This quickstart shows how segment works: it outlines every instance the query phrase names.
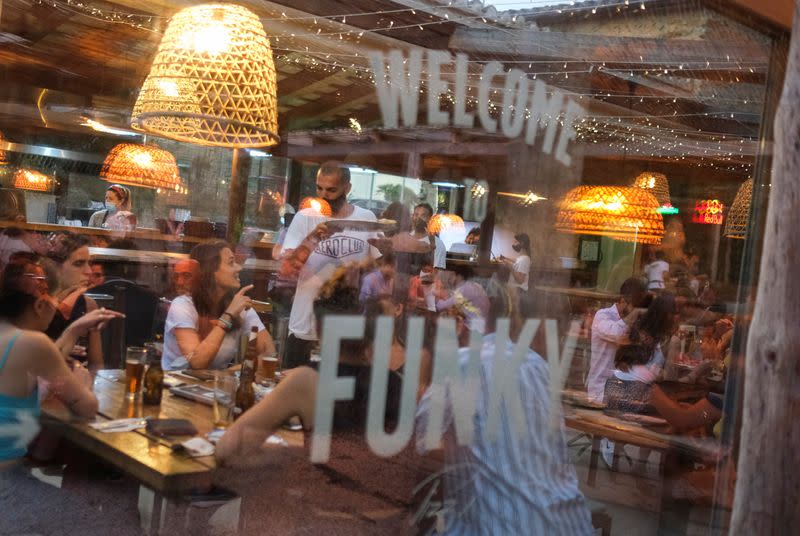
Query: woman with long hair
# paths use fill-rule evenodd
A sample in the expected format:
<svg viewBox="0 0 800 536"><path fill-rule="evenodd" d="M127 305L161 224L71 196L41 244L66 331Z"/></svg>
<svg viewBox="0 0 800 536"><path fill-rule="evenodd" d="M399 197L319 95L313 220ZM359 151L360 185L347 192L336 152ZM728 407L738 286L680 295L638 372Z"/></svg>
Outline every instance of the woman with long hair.
<svg viewBox="0 0 800 536"><path fill-rule="evenodd" d="M0 278L0 426L15 425L21 430L28 424L38 422L39 408L37 378L47 382L49 392L61 400L77 415L88 418L93 417L98 409L98 402L92 391L92 376L81 366L75 366L71 372L57 346L42 332L50 324L59 306L49 292L55 285L50 282L38 257L30 253L16 253L9 261ZM20 446L20 437L6 436L0 438L0 463L22 457L26 449ZM99 311L78 321L82 328L96 327L107 319L104 312Z"/></svg>
<svg viewBox="0 0 800 536"><path fill-rule="evenodd" d="M162 365L165 370L196 369L223 369L230 365L236 355L241 333L250 333L252 327L258 328L257 345L259 353L275 352L273 340L256 313L250 306L252 300L246 294L254 285L241 286L239 275L243 267L236 262L232 248L225 241L212 241L196 245L190 255L199 265L198 277L191 294L179 296L172 301L166 320Z"/></svg>
<svg viewBox="0 0 800 536"><path fill-rule="evenodd" d="M678 312L677 303L674 296L668 293L663 293L654 298L647 309L633 324L629 336L632 343L640 344L654 351L661 352L661 345L667 342L675 329L675 323ZM663 354L661 358L663 363Z"/></svg>
<svg viewBox="0 0 800 536"><path fill-rule="evenodd" d="M627 411L649 412L653 410L649 403L650 390L652 385L661 375L665 362L662 346L668 342L675 328L675 319L678 313L675 297L668 293L663 293L654 298L645 312L633 323L628 336L630 343L619 347L615 356L615 369L612 377L608 379L605 386L604 399L609 408Z"/></svg>

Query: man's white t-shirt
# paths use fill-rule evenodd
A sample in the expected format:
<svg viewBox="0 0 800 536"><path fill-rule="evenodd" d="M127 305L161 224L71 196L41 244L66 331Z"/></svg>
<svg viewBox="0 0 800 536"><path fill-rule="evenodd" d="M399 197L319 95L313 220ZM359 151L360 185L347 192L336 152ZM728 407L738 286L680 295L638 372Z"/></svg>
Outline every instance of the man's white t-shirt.
<svg viewBox="0 0 800 536"><path fill-rule="evenodd" d="M515 272L519 272L525 275L524 279L522 283L518 283L512 274L507 285L510 287L518 287L526 291L528 290L529 279L529 275L531 264L531 259L528 255L522 254L516 258L511 271Z"/></svg>
<svg viewBox="0 0 800 536"><path fill-rule="evenodd" d="M369 257L377 258L381 253L368 243L368 239L377 237L376 233L346 230L334 234L325 240L319 242L299 274L297 287L289 321L289 332L299 339L310 340L317 340L316 324L313 311L313 303L321 287L333 274L336 268L342 264L361 261ZM310 207L297 213L287 231L283 246L284 251L295 250L318 225L331 219L320 215ZM353 205L353 212L346 218L340 219L377 221L375 216L371 211Z"/></svg>
<svg viewBox="0 0 800 536"><path fill-rule="evenodd" d="M665 288L665 285L663 277L664 272L669 272L669 264L663 260L657 260L646 265L643 270L648 280L648 290L653 289L661 289Z"/></svg>
<svg viewBox="0 0 800 536"><path fill-rule="evenodd" d="M174 331L177 327L198 330L199 322L199 314L190 295L181 295L172 300L166 319L162 365L163 370L181 370L189 368L189 364L186 358L180 350ZM240 328L226 334L216 355L207 368L212 369L223 369L230 365L237 353L240 338L242 333L250 333L251 327L256 326L259 332L266 329L255 311L251 308L240 313Z"/></svg>
<svg viewBox="0 0 800 536"><path fill-rule="evenodd" d="M437 236L433 234L435 248L433 258L433 267L442 270L446 269L446 249L442 240ZM430 246L430 239L428 235L416 240ZM414 236L412 231L409 235Z"/></svg>

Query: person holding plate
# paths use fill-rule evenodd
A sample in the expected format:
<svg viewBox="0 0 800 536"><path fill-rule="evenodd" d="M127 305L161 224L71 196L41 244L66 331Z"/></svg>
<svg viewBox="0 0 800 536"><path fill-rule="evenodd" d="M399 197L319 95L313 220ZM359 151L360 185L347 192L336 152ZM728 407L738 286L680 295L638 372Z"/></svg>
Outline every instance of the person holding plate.
<svg viewBox="0 0 800 536"><path fill-rule="evenodd" d="M309 364L311 350L318 340L313 310L313 302L322 286L344 262L357 262L381 256L378 250L369 242L378 237L374 230L363 230L339 224L325 225L332 220L364 221L375 222L376 218L372 212L347 202L347 196L351 189L350 170L340 162L330 161L322 164L316 176L317 198L330 206L330 217L319 210L311 207L300 210L295 216L287 231L281 255L282 262L281 275L297 277L297 288L289 319L289 333L286 344L285 367L290 368Z"/></svg>

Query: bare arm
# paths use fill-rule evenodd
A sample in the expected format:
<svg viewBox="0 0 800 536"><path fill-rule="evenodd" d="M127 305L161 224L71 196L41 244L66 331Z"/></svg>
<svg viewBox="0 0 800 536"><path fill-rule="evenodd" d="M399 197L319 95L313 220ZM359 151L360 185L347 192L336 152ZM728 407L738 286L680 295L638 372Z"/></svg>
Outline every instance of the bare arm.
<svg viewBox="0 0 800 536"><path fill-rule="evenodd" d="M215 325L202 341L196 328L174 328L173 332L182 355L185 356L191 368L196 369L207 369L216 356L226 335L226 331L220 325ZM245 294L252 289L254 285L247 285L239 290L234 296L223 315L227 317L229 321L238 317L244 308L250 305L251 299Z"/></svg>
<svg viewBox="0 0 800 536"><path fill-rule="evenodd" d="M324 222L314 228L295 249L283 249L281 253L282 262L280 269L281 276L287 278L296 278L300 272L318 243L331 235L331 233Z"/></svg>
<svg viewBox="0 0 800 536"><path fill-rule="evenodd" d="M300 367L288 372L284 380L280 382L274 390L268 394L256 405L241 416L226 432L216 446L216 456L218 461L223 464L248 454L258 452L267 437L277 431L283 422L294 416L299 416L305 427L309 430L314 420L314 413L318 375L315 371L307 367Z"/></svg>
<svg viewBox="0 0 800 536"><path fill-rule="evenodd" d="M107 322L115 318L124 318L123 314L103 308L97 309L93 300L87 304L89 312L71 323L55 342L61 353L65 358L69 358L79 337L83 336L88 334L89 340L87 351L89 369L93 373L102 368L103 364L102 346L99 331L105 326Z"/></svg>
<svg viewBox="0 0 800 536"><path fill-rule="evenodd" d="M682 406L670 399L658 385L653 385L651 392L651 402L661 416L677 431L683 431L701 427L717 421L722 417L722 413L706 399L703 399L690 406Z"/></svg>
<svg viewBox="0 0 800 536"><path fill-rule="evenodd" d="M185 356L191 368L196 369L206 369L214 359L222 344L226 333L222 327L215 325L204 339L200 339L197 330L189 328L175 328L173 331L175 335L177 343L183 356Z"/></svg>
<svg viewBox="0 0 800 536"><path fill-rule="evenodd" d="M92 379L88 372L81 367L77 367L71 372L57 348L45 335L36 333L27 333L16 343L21 345L20 351L31 357L30 362L30 373L49 382L51 391L58 399L65 403L71 411L80 416L88 418L93 418L98 409L98 402L92 390Z"/></svg>
<svg viewBox="0 0 800 536"><path fill-rule="evenodd" d="M275 353L276 349L272 338L268 330L265 329L258 332L256 342L257 347L259 355L262 355L266 353Z"/></svg>

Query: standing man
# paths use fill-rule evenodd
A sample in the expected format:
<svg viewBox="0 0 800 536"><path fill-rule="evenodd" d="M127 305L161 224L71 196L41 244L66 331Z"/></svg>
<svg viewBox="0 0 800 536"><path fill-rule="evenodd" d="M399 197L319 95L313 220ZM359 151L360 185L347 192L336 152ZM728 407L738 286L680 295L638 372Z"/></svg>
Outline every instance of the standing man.
<svg viewBox="0 0 800 536"><path fill-rule="evenodd" d="M332 218L324 216L312 208L304 209L297 213L287 231L283 245L281 274L297 277L297 289L290 314L285 355L285 367L290 368L308 364L311 350L318 338L313 310L313 303L321 287L341 264L361 261L369 257L379 257L380 253L367 241L376 237L374 232L329 229L325 223L332 219L357 220L377 220L372 211L347 203L347 196L351 189L349 169L339 162L330 161L322 164L317 174L316 183L317 196L330 204Z"/></svg>
<svg viewBox="0 0 800 536"><path fill-rule="evenodd" d="M511 292L514 301L514 305L518 308L523 318L527 318L529 313L528 308L529 275L531 267L531 254L530 239L528 235L524 233L514 234L514 241L511 248L519 255L514 260L501 256L501 261L510 267L510 274L507 286Z"/></svg>
<svg viewBox="0 0 800 536"><path fill-rule="evenodd" d="M587 390L589 399L596 402L603 402L606 381L612 376L614 368L614 359L617 349L627 338L631 326L643 311L641 306L647 293L645 286L639 278L631 277L624 281L620 289L620 296L617 302L609 307L598 310L594 317L591 330L591 361L587 381Z"/></svg>
<svg viewBox="0 0 800 536"><path fill-rule="evenodd" d="M436 235L428 233L428 224L433 215L433 208L427 203L420 203L414 207L412 218L412 228L410 235L420 241L431 245L433 250L433 260L432 264L435 269L446 269L446 249L442 240Z"/></svg>

